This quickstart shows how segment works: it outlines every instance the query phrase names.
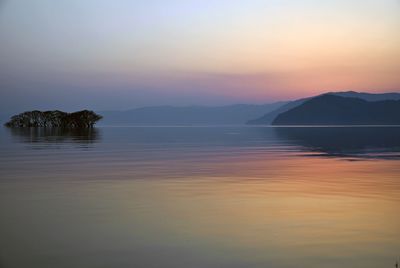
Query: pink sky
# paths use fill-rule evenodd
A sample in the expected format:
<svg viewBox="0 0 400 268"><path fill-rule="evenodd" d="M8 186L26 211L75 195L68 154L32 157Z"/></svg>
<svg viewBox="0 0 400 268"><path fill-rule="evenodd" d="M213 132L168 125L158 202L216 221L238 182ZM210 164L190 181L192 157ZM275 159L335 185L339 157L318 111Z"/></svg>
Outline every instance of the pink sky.
<svg viewBox="0 0 400 268"><path fill-rule="evenodd" d="M4 109L31 104L36 107L63 106L72 108L90 105L97 109L112 109L164 104L179 105L201 104L258 103L300 98L328 91L341 91L350 90L372 92L400 91L400 3L396 0L329 0L325 1L309 0L296 1L292 0L208 1L193 0L185 1L132 1L74 0L62 2L47 0L39 1L5 1L0 7L0 104ZM82 95L77 98L72 93Z"/></svg>

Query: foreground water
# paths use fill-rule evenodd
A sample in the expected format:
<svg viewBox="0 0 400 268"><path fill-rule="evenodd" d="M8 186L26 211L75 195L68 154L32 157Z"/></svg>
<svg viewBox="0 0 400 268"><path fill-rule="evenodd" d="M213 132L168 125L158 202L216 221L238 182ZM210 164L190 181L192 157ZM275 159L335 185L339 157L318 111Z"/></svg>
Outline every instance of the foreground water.
<svg viewBox="0 0 400 268"><path fill-rule="evenodd" d="M16 130L0 129L0 267L76 268L107 267L367 267L393 267L400 254L400 127L277 128L261 127L105 127L87 131L70 131L34 129Z"/></svg>

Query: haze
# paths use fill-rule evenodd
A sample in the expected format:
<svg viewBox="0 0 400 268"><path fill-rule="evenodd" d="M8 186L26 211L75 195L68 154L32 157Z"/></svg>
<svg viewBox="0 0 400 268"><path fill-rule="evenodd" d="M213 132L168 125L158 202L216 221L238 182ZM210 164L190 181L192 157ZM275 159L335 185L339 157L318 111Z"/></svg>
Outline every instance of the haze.
<svg viewBox="0 0 400 268"><path fill-rule="evenodd" d="M122 109L153 105L215 105L237 103L265 103L308 96L328 91L352 90L374 92L398 91L400 87L400 2L396 0L328 0L324 1L310 0L294 1L286 0L198 1L158 0L138 1L72 0L64 1L42 0L34 1L24 0L0 1L0 112L36 109L56 109L72 110L86 108L99 110Z"/></svg>

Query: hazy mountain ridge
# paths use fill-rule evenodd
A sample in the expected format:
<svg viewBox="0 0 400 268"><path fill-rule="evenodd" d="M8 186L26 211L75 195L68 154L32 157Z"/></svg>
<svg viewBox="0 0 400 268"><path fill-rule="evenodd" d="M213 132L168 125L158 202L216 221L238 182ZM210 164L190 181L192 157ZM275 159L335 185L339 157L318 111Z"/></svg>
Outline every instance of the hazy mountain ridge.
<svg viewBox="0 0 400 268"><path fill-rule="evenodd" d="M254 119L247 122L247 124L254 125L270 125L279 115L299 106L308 101L315 98L326 95L333 95L342 97L346 97L357 98L367 101L372 101L395 100L400 100L400 93L376 93L378 94L350 91L343 92L331 92L322 94L312 97L299 99L288 103L280 107L273 111L266 114L259 118Z"/></svg>
<svg viewBox="0 0 400 268"><path fill-rule="evenodd" d="M171 124L180 125L203 124L214 124L218 125L237 124L244 124L249 120L253 118L259 117L266 113L272 111L287 103L285 102L277 102L275 103L259 105L249 104L239 104L224 106L161 106L145 107L124 111L97 111L105 118L101 121L101 125L164 125Z"/></svg>
<svg viewBox="0 0 400 268"><path fill-rule="evenodd" d="M315 98L326 95L333 95L343 97L358 98L370 102L389 100L400 100L400 93L386 93L378 94L348 91L344 92L331 92L312 97L304 98L288 102L278 102L258 105L254 104L240 104L221 106L152 106L139 108L123 111L96 111L105 118L98 125L207 125L235 125L239 124L262 125L270 125L279 115L292 110ZM7 113L1 113L0 118L1 122L4 123L9 120L11 115Z"/></svg>
<svg viewBox="0 0 400 268"><path fill-rule="evenodd" d="M351 91L347 91L345 92L331 92L327 93L327 94L339 96L344 97L358 98L371 102L375 101L392 100L400 100L400 93L394 93L396 92L390 93L377 93L379 94L369 93Z"/></svg>
<svg viewBox="0 0 400 268"><path fill-rule="evenodd" d="M275 110L268 113L259 118L247 121L247 124L252 125L268 125L272 123L273 121L278 115L298 106L310 99L311 98L306 98L302 99L296 100L283 105Z"/></svg>
<svg viewBox="0 0 400 268"><path fill-rule="evenodd" d="M327 94L310 99L301 105L281 114L271 123L274 125L400 125L400 100L367 101L359 98L347 97L343 97L332 94Z"/></svg>

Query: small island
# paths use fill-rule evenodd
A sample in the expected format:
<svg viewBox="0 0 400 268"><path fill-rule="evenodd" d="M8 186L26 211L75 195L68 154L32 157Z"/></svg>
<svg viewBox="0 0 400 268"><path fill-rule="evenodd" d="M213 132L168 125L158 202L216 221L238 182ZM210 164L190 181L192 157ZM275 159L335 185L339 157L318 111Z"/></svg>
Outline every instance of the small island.
<svg viewBox="0 0 400 268"><path fill-rule="evenodd" d="M77 111L79 112L68 113L57 110L51 111L28 111L11 117L11 120L4 125L10 127L49 127L72 128L90 128L94 126L96 122L103 118L102 116L95 113L95 112L87 110Z"/></svg>

